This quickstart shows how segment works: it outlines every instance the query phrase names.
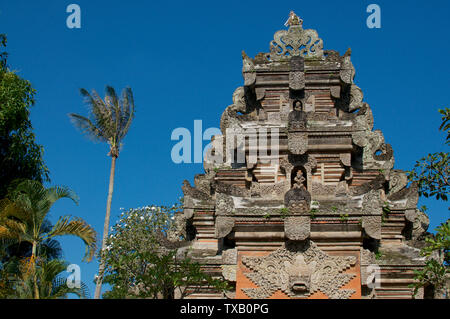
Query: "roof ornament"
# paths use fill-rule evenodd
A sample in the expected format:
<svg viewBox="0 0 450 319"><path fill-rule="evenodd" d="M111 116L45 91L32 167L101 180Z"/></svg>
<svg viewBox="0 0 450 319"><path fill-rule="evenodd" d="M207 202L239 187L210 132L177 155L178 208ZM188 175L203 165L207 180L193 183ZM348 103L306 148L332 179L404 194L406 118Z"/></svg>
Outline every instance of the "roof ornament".
<svg viewBox="0 0 450 319"><path fill-rule="evenodd" d="M290 11L289 17L287 21L286 21L284 25L287 27L288 26L296 25L300 25L300 27L303 23L303 20L298 17L294 12L295 11Z"/></svg>
<svg viewBox="0 0 450 319"><path fill-rule="evenodd" d="M303 20L296 15L293 11L291 11L288 19L285 24L285 26L289 26L289 30L281 30L275 33L274 40L270 42L270 59L273 61L278 61L295 56L319 58L323 58L323 41L318 36L317 32L312 29L303 30Z"/></svg>

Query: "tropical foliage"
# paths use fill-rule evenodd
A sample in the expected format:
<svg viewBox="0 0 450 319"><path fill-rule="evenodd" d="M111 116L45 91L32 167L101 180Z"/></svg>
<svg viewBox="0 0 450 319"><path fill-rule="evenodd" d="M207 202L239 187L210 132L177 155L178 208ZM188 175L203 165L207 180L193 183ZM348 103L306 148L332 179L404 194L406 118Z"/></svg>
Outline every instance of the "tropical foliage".
<svg viewBox="0 0 450 319"><path fill-rule="evenodd" d="M447 197L450 190L450 184L449 175L450 171L449 160L449 156L448 152L438 152L429 154L416 162L413 170L409 172L408 176L409 180L417 182L419 187L419 195L426 197L433 197L447 201L448 197ZM438 111L442 116L442 122L439 129L447 133L445 145L450 143L450 108L446 108Z"/></svg>
<svg viewBox="0 0 450 319"><path fill-rule="evenodd" d="M425 239L428 245L422 249L421 254L427 257L426 265L423 270L415 271L415 277L416 281L412 286L414 289L414 294L417 294L419 288L428 286L432 286L435 292L442 295L446 298L450 299L450 289L449 285L450 273L449 269L450 257L450 219L435 229L437 233L433 236Z"/></svg>
<svg viewBox="0 0 450 319"><path fill-rule="evenodd" d="M188 292L188 288L193 290L200 282L219 291L227 289L227 284L219 279L214 279L210 276L202 272L199 264L195 262L189 257L187 248L182 245L168 241L167 232L172 229L174 213L180 208L177 204L171 207L148 206L122 212L120 219L113 228L101 257L105 264L104 281L112 286L111 290L104 293L103 298L174 298L175 293L180 298L184 298Z"/></svg>
<svg viewBox="0 0 450 319"><path fill-rule="evenodd" d="M80 90L90 111L89 117L82 116L74 113L68 114L75 126L79 128L82 132L95 141L105 142L109 144L110 148L108 155L111 156L111 167L106 212L103 232L102 251L105 247L105 242L108 237L110 214L114 183L115 169L115 163L122 145L122 141L128 132L134 117L135 108L134 104L134 100L131 88L127 88L123 90L121 99L118 97L115 91L111 86L106 86L106 98L103 100L94 89L91 95L85 88ZM96 300L100 297L102 282L101 275L97 280L95 295ZM99 273L103 273L103 263L101 262L99 268Z"/></svg>
<svg viewBox="0 0 450 319"><path fill-rule="evenodd" d="M7 53L1 51L6 45L6 36L0 34L0 182L0 198L6 196L8 186L16 179L31 179L39 181L49 181L49 171L43 161L43 147L35 142L35 136L33 132L30 118L30 108L35 104L35 95L36 91L32 88L31 83L17 75L16 72L9 70L7 66Z"/></svg>
<svg viewBox="0 0 450 319"><path fill-rule="evenodd" d="M421 254L427 257L424 269L415 272L416 283L410 285L415 288L414 293L415 295L420 287L433 287L435 296L442 295L450 299L448 284L450 280L449 275L450 273L448 269L449 265L450 233L450 222L448 219L447 222L443 223L436 229L437 233L425 239L428 245L422 249ZM409 172L408 176L409 180L417 182L419 187L419 195L426 197L434 197L442 200L447 201L450 188L449 175L450 171L449 164L449 154L446 152L439 152L430 154L416 162L413 170ZM446 108L438 110L441 115L442 122L438 130L447 132L445 145L450 145L450 109Z"/></svg>
<svg viewBox="0 0 450 319"><path fill-rule="evenodd" d="M31 248L31 253L29 257L20 258L8 256L8 248L3 251L5 261L2 266L3 275L1 281L6 290L13 289L21 296L26 296L38 299L42 297L59 296L63 290L59 288L55 290L58 285L50 278L56 278L56 270L61 269L62 262L50 257L57 255L58 245L55 245L54 239L59 236L72 235L81 239L86 246L85 260L90 261L94 255L96 248L96 233L93 228L80 218L73 218L69 216L62 216L52 227L48 220L48 215L53 204L58 200L64 198L70 199L77 203L78 199L75 193L68 188L59 186L47 188L37 181L25 180L18 184L16 188L4 199L0 200L0 241L5 248L11 247L14 243L18 244L27 243ZM42 291L46 294L41 295Z"/></svg>

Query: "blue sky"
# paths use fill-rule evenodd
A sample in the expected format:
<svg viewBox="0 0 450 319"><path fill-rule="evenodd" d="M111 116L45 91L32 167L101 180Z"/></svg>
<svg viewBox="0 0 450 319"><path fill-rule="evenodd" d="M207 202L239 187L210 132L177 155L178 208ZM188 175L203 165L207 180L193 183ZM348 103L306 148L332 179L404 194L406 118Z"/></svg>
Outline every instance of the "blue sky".
<svg viewBox="0 0 450 319"><path fill-rule="evenodd" d="M69 214L84 218L102 235L110 166L107 145L93 143L81 135L71 124L67 115L71 112L87 114L78 88L95 89L103 95L105 85L111 85L119 91L127 85L133 89L136 105L136 117L117 162L116 179L112 208L111 226L117 219L121 208L133 208L153 204L172 204L181 196L181 183L186 178L193 184L193 175L204 172L201 164L174 164L169 154L175 142L170 139L172 129L185 127L192 131L196 119L203 120L203 128L218 127L222 111L232 103L232 94L236 87L243 85L241 51L252 57L259 52L267 52L274 33L283 28L290 10L294 10L304 21L304 28L315 28L323 40L325 49L334 49L343 54L350 46L356 73L355 83L364 91L364 100L370 104L375 117L375 128L383 131L386 142L393 146L397 169L411 169L417 159L429 153L445 150L443 133L437 130L441 119L436 109L448 106L450 63L449 23L450 1L432 1L262 1L100 1L47 1L1 0L0 5L0 33L8 34L9 65L23 77L31 81L37 92L37 102L32 111L32 121L38 142L45 147L45 161L51 172L52 185L68 185L80 196L78 207L68 200L61 200L52 211L53 222L61 215ZM93 278L98 266L97 260L88 264L81 261L84 251L81 240L71 238L61 240L66 260L81 265L82 278L94 292ZM421 199L419 205L428 205L432 230L449 217L448 203ZM69 29L66 25L66 8L71 2L81 6L81 29ZM373 2L381 7L381 29L369 29L366 25L366 7Z"/></svg>

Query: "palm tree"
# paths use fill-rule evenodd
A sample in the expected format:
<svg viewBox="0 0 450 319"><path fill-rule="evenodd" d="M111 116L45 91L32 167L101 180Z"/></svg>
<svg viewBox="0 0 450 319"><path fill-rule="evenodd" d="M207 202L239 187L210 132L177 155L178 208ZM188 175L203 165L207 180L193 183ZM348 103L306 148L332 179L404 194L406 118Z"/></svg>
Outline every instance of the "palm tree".
<svg viewBox="0 0 450 319"><path fill-rule="evenodd" d="M66 299L68 294L74 294L83 299L89 298L89 293L87 285L81 281L79 287L69 287L67 284L67 278L62 277L60 274L67 269L68 263L60 259L47 260L43 259L37 264L36 271L36 276L38 280L39 298L42 299ZM33 281L27 273L27 269L23 269L21 275L19 282L16 286L14 297L21 299L32 299L34 294Z"/></svg>
<svg viewBox="0 0 450 319"><path fill-rule="evenodd" d="M104 224L102 246L102 252L105 248L106 240L108 237L110 214L114 183L115 167L122 141L127 133L134 117L135 106L131 88L125 88L122 92L122 98L119 99L113 87L107 86L105 100L102 99L94 89L91 95L85 88L80 90L90 110L89 116L87 117L72 113L69 115L75 125L95 141L106 142L110 145L108 156L111 156L111 166L105 219ZM100 297L104 267L102 260L99 267L99 275L96 282L95 299L99 299Z"/></svg>
<svg viewBox="0 0 450 319"><path fill-rule="evenodd" d="M86 251L84 260L91 261L96 249L96 231L82 219L65 216L60 217L53 227L48 227L48 219L47 217L52 206L56 201L62 198L68 198L72 200L77 204L78 200L77 195L67 187L58 187L45 188L39 181L25 180L19 184L16 188L6 199L0 200L0 240L7 239L14 239L20 242L28 242L31 246L31 256L28 260L28 271L31 276L34 292L34 298L39 299L38 274L36 265L40 260L42 246L45 245L56 237L67 235L73 235L82 239L86 247Z"/></svg>

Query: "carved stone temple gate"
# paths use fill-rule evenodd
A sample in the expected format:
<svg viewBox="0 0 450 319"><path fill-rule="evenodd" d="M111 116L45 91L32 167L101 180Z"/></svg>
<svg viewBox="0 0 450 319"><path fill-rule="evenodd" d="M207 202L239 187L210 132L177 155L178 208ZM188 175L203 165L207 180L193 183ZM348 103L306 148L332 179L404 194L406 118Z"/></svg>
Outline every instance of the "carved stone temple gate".
<svg viewBox="0 0 450 319"><path fill-rule="evenodd" d="M422 268L425 262L419 255L420 235L428 228L428 217L416 208L418 198L417 185L413 184L408 187L405 172L394 169L393 149L385 141L381 131L373 129L372 109L363 100L363 92L354 82L355 70L351 61L350 49L342 56L336 51L323 49L323 43L315 30L303 28L301 19L292 12L288 21L288 29L276 32L268 53L259 53L252 59L242 52L244 85L233 93L233 104L227 107L220 118L222 135L213 137L214 154L221 154L227 143L227 128L244 134L248 128L265 128L270 136L271 129L277 128L279 133L279 153L260 152L256 161L250 161L248 146L245 150L245 162L237 165L226 160L222 163L204 160L205 174L195 175L195 187L184 181L184 211L176 215L177 230L174 236L182 236L190 241L191 255L202 264L204 271L227 280L233 288L225 294L205 288L191 291L190 298L412 298L412 289L407 286L413 282L413 270Z"/></svg>

